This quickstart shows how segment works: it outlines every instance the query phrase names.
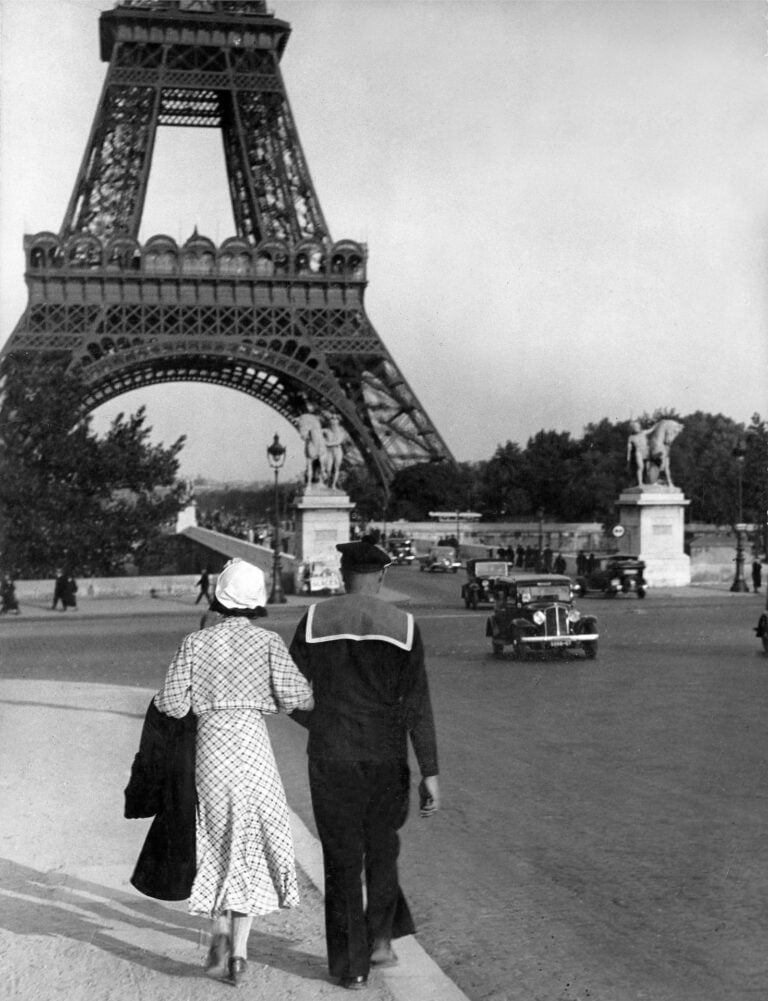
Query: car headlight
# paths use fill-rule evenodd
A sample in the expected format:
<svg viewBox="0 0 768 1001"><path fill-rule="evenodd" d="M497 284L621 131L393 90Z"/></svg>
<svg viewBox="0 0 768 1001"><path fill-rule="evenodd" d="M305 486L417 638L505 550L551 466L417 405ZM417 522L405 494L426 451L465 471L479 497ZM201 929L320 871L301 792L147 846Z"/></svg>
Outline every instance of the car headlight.
<svg viewBox="0 0 768 1001"><path fill-rule="evenodd" d="M545 613L541 610L536 610L533 614L532 618L535 623L540 626L544 624L546 619Z"/></svg>
<svg viewBox="0 0 768 1001"><path fill-rule="evenodd" d="M619 577L615 577L611 579L611 586L615 587L619 587L621 582Z"/></svg>
<svg viewBox="0 0 768 1001"><path fill-rule="evenodd" d="M578 622L581 618L581 614L578 610L574 609L570 609L568 613L568 621L572 623Z"/></svg>
<svg viewBox="0 0 768 1001"><path fill-rule="evenodd" d="M523 591L520 595L520 600L524 603L529 603L531 600L531 596L530 592Z"/></svg>

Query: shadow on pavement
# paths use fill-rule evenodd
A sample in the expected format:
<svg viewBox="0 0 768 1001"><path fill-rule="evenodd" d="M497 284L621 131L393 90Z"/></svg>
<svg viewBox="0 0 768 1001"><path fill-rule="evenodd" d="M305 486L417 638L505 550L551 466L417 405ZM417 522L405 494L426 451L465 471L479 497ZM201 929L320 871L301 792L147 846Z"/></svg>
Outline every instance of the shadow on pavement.
<svg viewBox="0 0 768 1001"><path fill-rule="evenodd" d="M166 904L130 894L58 871L46 873L7 859L0 859L0 927L16 935L47 936L85 942L117 957L161 974L182 977L199 977L202 971L201 965L183 962L131 942L131 927L146 935L168 936L190 943L207 942L207 921ZM249 942L249 955L260 963L308 980L325 980L318 968L318 956L293 948L291 939L262 932L254 927ZM121 925L127 929L122 939L115 932Z"/></svg>

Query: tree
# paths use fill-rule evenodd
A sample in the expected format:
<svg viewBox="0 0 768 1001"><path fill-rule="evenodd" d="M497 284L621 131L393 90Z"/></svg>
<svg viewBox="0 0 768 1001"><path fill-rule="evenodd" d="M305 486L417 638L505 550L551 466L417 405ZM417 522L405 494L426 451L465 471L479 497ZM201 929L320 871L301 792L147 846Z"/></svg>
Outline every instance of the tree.
<svg viewBox="0 0 768 1001"><path fill-rule="evenodd" d="M475 479L471 465L442 462L429 462L415 465L399 470L394 476L391 486L389 513L390 519L425 520L431 511L465 509L471 501Z"/></svg>
<svg viewBox="0 0 768 1001"><path fill-rule="evenodd" d="M483 516L489 520L496 520L500 518L514 518L531 510L532 502L525 484L525 472L523 454L518 444L508 440L505 445L498 445L493 457L481 466L478 477L479 485L479 508Z"/></svg>
<svg viewBox="0 0 768 1001"><path fill-rule="evenodd" d="M535 509L542 508L546 517L573 521L572 510L567 488L574 478L572 468L579 454L579 444L571 438L570 433L551 430L541 430L528 440L524 455L523 468L527 491L533 508L526 513L533 514Z"/></svg>
<svg viewBox="0 0 768 1001"><path fill-rule="evenodd" d="M370 471L367 466L360 464L346 467L342 475L342 486L349 496L351 501L355 504L355 516L364 522L379 520L385 521L388 516L389 502L389 494L382 484L379 478Z"/></svg>
<svg viewBox="0 0 768 1001"><path fill-rule="evenodd" d="M737 489L738 468L733 449L744 432L743 427L724 415L697 411L682 418L683 430L675 441L671 452L674 481L690 502L688 518L691 522L700 522L721 525L733 525L737 520Z"/></svg>
<svg viewBox="0 0 768 1001"><path fill-rule="evenodd" d="M4 363L2 399L0 403L0 561L4 568L20 576L50 576L57 567L105 575L120 572L125 560L151 545L182 506L186 487L175 480L184 437L169 447L149 445L150 432L143 407L132 417L117 416L103 439L96 437L82 408L83 388L80 380L53 363L37 363L11 358Z"/></svg>

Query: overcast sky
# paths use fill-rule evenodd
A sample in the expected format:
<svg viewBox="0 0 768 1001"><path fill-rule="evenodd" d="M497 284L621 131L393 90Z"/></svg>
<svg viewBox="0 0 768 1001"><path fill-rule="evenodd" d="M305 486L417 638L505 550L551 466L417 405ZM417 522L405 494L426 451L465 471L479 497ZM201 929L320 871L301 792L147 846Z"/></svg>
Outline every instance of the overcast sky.
<svg viewBox="0 0 768 1001"><path fill-rule="evenodd" d="M282 67L299 133L332 238L362 239L369 247L367 314L457 460L488 459L501 442L524 442L541 427L582 434L585 423L603 418L624 419L661 407L718 412L746 422L754 411L768 412L768 40L765 2L518 2L506 0L274 0L274 12L293 26ZM6 341L25 306L22 234L59 229L86 144L106 70L98 55L98 14L112 5L90 0L2 0L2 112L0 140L0 342ZM128 393L95 411L95 427L144 401L158 442L188 434L182 474L241 479L268 475L264 453L276 430L289 447L288 475L300 470L300 438L280 416L242 393L189 383ZM218 131L162 129L159 136L140 237L164 231L183 242L195 227L219 243L234 232Z"/></svg>

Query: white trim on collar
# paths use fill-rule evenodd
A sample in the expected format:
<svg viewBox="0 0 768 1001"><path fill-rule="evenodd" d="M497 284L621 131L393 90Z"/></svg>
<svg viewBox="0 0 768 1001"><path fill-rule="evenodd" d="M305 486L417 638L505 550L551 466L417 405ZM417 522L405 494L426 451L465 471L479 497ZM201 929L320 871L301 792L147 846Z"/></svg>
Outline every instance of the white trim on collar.
<svg viewBox="0 0 768 1001"><path fill-rule="evenodd" d="M376 640L388 643L406 651L410 651L413 645L414 635L414 619L412 613L405 613L407 621L406 638L403 642L388 634L374 634L342 633L320 636L314 636L312 631L315 609L319 606L311 605L308 611L305 635L307 644L314 644L342 640L360 641L371 640Z"/></svg>

